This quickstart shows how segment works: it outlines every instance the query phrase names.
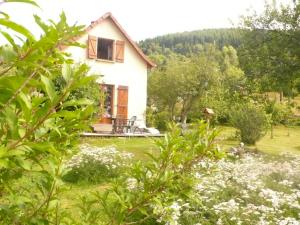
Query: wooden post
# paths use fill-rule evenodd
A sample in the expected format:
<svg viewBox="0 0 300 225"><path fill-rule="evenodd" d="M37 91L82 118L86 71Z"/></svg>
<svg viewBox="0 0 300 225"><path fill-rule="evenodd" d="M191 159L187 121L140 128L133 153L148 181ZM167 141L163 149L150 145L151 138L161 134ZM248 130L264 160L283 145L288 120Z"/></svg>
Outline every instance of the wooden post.
<svg viewBox="0 0 300 225"><path fill-rule="evenodd" d="M207 123L207 131L209 129L210 125L210 120L213 116L214 115L214 111L213 110L209 108L205 108L203 112L205 116Z"/></svg>

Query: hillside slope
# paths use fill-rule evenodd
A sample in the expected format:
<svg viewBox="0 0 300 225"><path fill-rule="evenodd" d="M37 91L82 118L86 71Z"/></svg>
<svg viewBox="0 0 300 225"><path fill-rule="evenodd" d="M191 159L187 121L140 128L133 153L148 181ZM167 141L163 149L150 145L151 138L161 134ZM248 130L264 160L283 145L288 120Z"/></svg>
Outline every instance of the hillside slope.
<svg viewBox="0 0 300 225"><path fill-rule="evenodd" d="M164 53L167 49L180 54L186 55L192 52L194 52L204 44L209 43L215 44L220 48L226 45L230 45L236 48L240 46L242 39L242 35L243 31L239 29L229 28L224 28L220 29L208 29L186 32L169 34L148 39L139 42L140 46L147 55L155 53Z"/></svg>

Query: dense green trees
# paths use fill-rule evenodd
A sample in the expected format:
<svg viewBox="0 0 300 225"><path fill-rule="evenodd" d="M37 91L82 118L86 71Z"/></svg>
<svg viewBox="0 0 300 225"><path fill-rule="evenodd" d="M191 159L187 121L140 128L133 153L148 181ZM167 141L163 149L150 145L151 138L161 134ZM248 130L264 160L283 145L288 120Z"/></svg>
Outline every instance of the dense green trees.
<svg viewBox="0 0 300 225"><path fill-rule="evenodd" d="M218 108L217 113L218 117L229 117L224 115L227 113L227 108L231 108L229 104L230 100L235 101L235 97L241 92L244 84L244 72L239 68L239 64L236 50L232 46L224 47L221 51L212 44L207 44L202 47L201 52L190 57L181 56L173 57L169 58L164 66L160 67L151 73L149 77L149 102L151 106L155 106L160 112L165 110L169 112L169 119L174 119L180 116L180 121L185 123L189 114L190 119L201 116L203 108L206 107Z"/></svg>
<svg viewBox="0 0 300 225"><path fill-rule="evenodd" d="M203 30L179 33L165 35L142 41L139 44L140 46L146 54L150 55L158 53L164 55L170 50L178 54L186 55L190 55L199 52L204 44L210 43L214 44L220 48L226 45L230 45L236 48L241 44L242 30L236 29L207 29Z"/></svg>
<svg viewBox="0 0 300 225"><path fill-rule="evenodd" d="M283 108L285 119L280 122L286 125L292 115L291 106L291 98L299 93L300 81L300 66L299 29L300 1L296 0L291 5L276 5L275 1L270 4L266 4L264 12L260 14L255 13L242 18L242 27L238 29L219 29L188 32L165 35L140 42L141 46L159 66L149 77L149 92L150 104L156 107L160 115L165 115L159 119L165 119L168 111L171 119L181 116L181 121L185 122L184 115L192 120L201 117L203 108L208 107L213 108L216 113L214 120L221 123L227 123L231 121L233 108L241 108L250 102L254 102L267 112L270 124L277 123L277 117L274 113L278 109L270 110L272 100L265 97L265 92L276 92L280 93L282 103L279 108ZM201 66L213 81L206 87L191 78L195 78ZM210 70L204 62L196 61L203 57L211 64ZM284 96L288 96L289 104L283 103ZM208 81L208 78L202 73L201 78Z"/></svg>
<svg viewBox="0 0 300 225"><path fill-rule="evenodd" d="M298 81L299 81L300 67L300 63L299 59L300 55L300 50L299 45L300 35L299 31L300 25L299 21L300 9L300 3L298 0L289 5L283 5L277 6L275 2L266 5L264 12L261 14L254 14L243 18L243 28L248 30L243 38L243 43L240 49L239 54L242 66L249 78L256 81L260 86L262 91L276 91L285 93L289 97L293 96L297 90L295 89Z"/></svg>
<svg viewBox="0 0 300 225"><path fill-rule="evenodd" d="M299 60L300 51L299 44L300 38L299 25L300 4L298 0L294 0L292 4L278 5L275 0L271 4L266 4L263 14L254 13L243 17L242 22L242 26L238 29L211 29L196 31L171 34L141 41L140 45L146 53L160 65L165 65L167 58L174 53L189 57L195 54L200 54L203 50L203 46L208 43L213 44L220 50L224 47L230 45L237 49L241 68L247 77L260 92L271 91L276 91L291 97L299 92L300 83L299 72L300 67Z"/></svg>
<svg viewBox="0 0 300 225"><path fill-rule="evenodd" d="M170 112L170 118L174 118L175 114L175 108L176 104L180 104L180 114L181 120L184 124L187 118L187 114L197 99L204 95L206 91L210 88L217 79L216 77L218 72L216 68L215 62L211 60L203 54L192 58L173 59L169 60L165 68L154 72L149 78L149 93L151 102L161 108L166 107Z"/></svg>

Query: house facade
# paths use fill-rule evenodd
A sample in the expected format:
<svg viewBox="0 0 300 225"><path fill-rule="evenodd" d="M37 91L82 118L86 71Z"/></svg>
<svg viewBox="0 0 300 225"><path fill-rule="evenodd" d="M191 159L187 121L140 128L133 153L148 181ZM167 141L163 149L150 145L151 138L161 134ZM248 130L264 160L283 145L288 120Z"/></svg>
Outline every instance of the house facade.
<svg viewBox="0 0 300 225"><path fill-rule="evenodd" d="M147 74L150 69L155 66L143 53L139 47L135 44L111 13L107 13L92 23L86 29L85 34L79 37L77 41L82 44L86 44L87 48L69 47L63 51L70 53L75 61L87 63L91 68L91 74L96 74L101 76L97 82L99 82L99 86L106 94L104 105L104 113L98 122L108 124L112 123L112 118L123 118L128 119L136 115L138 123L145 123L145 118L147 98Z"/></svg>

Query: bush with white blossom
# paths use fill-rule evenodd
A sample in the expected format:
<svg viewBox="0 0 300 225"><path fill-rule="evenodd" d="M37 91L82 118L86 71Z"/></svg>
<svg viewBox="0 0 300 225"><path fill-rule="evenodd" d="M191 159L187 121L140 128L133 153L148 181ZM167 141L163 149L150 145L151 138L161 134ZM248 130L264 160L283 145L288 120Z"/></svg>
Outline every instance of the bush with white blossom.
<svg viewBox="0 0 300 225"><path fill-rule="evenodd" d="M71 182L77 182L82 181L86 182L97 183L109 178L115 177L120 174L120 171L126 169L130 164L133 157L132 153L118 151L115 147L111 146L105 147L99 147L87 145L80 145L80 151L76 154L69 160L65 164L65 166L68 170L67 174L64 177L65 180Z"/></svg>
<svg viewBox="0 0 300 225"><path fill-rule="evenodd" d="M183 212L179 224L191 225L198 224L206 225L211 224L223 225L236 224L250 225L254 224L261 225L300 225L300 156L281 156L280 159L273 157L260 155L248 154L238 160L233 160L225 159L215 162L208 160L200 162L195 170L195 179L198 180L195 190L195 194L194 198L199 201Z"/></svg>

